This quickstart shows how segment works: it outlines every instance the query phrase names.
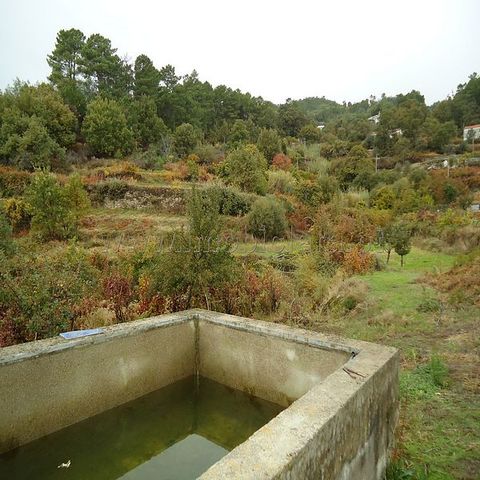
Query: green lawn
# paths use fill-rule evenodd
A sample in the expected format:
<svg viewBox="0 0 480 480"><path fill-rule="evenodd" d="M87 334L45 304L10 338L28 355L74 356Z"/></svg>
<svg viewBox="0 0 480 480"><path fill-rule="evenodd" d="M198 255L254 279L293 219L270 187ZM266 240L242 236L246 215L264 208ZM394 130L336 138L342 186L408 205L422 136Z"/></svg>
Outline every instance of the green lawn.
<svg viewBox="0 0 480 480"><path fill-rule="evenodd" d="M480 358L480 309L473 307L454 308L438 292L418 280L426 273L446 271L454 265L455 256L430 252L414 248L405 260L405 266L401 268L399 257L394 254L385 270L358 277L368 285L369 291L366 308L336 322L337 333L392 345L400 349L402 358L402 401L400 426L398 430L398 450L404 466L404 472L417 471L412 476L394 477L399 478L442 480L461 479L480 480L480 397L479 393ZM435 386L425 394L424 382L417 373L433 356L437 356L448 369L447 382L442 386ZM428 304L429 299L438 309L422 311L421 305Z"/></svg>
<svg viewBox="0 0 480 480"><path fill-rule="evenodd" d="M419 283L418 279L423 275L430 272L439 273L446 271L454 265L455 257L451 255L429 252L413 247L411 253L405 257L405 265L401 266L399 256L393 253L385 270L375 272L360 278L368 284L371 295L384 311L389 310L398 316L408 316L427 327L424 323L430 317L416 310L425 300L437 298L437 294L435 290L427 285ZM386 259L386 254L380 252L381 257Z"/></svg>

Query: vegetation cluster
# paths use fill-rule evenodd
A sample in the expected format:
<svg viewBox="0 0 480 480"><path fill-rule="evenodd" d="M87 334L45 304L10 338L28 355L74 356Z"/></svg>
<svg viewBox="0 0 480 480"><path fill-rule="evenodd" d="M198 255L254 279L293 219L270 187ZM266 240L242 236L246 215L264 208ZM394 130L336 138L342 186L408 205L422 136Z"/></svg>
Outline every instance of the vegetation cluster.
<svg viewBox="0 0 480 480"><path fill-rule="evenodd" d="M480 217L473 207L480 202L480 163L474 141L463 141L463 126L480 122L480 77L475 73L449 98L428 107L419 91L344 105L322 98L289 100L280 106L224 86L215 87L200 80L195 71L181 78L170 64L158 69L146 55L139 55L132 64L119 56L106 37L62 29L47 61L51 68L49 82L33 86L18 81L0 95L0 347L53 336L66 330L96 327L196 307L269 320L394 345L402 350L402 416L398 443L386 478L473 479L480 469L478 401L479 337ZM431 415L450 435L440 434L423 419Z"/></svg>

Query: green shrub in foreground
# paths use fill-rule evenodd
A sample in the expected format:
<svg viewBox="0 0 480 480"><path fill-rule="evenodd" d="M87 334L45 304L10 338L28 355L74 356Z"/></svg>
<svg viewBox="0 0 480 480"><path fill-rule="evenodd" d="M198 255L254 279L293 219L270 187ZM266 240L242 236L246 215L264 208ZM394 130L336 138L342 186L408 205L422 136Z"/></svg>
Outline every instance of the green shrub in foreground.
<svg viewBox="0 0 480 480"><path fill-rule="evenodd" d="M272 197L266 197L264 198L260 198L254 202L247 218L248 230L251 233L257 238L268 240L272 240L276 237L279 238L284 236L287 225L285 210L283 206L276 200Z"/></svg>
<svg viewBox="0 0 480 480"><path fill-rule="evenodd" d="M9 223L4 215L0 211L0 254L3 254L7 256L13 253L14 249L14 245L12 237L12 229Z"/></svg>
<svg viewBox="0 0 480 480"><path fill-rule="evenodd" d="M410 399L427 399L433 397L439 390L447 385L448 368L442 360L438 356L433 355L428 363L420 365L412 371L408 371L402 374L400 378L400 390L402 395Z"/></svg>
<svg viewBox="0 0 480 480"><path fill-rule="evenodd" d="M32 215L32 230L42 240L64 239L73 237L76 233L78 222L82 214L89 205L87 195L78 177L72 177L64 188L52 173L41 172L34 176L26 195L26 199L30 206L30 211Z"/></svg>

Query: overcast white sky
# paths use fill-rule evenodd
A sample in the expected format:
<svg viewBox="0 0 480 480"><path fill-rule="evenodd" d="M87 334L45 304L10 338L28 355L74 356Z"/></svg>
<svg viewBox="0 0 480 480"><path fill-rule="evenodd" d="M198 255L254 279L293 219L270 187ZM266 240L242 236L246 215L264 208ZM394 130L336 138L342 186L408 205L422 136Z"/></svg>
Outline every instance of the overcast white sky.
<svg viewBox="0 0 480 480"><path fill-rule="evenodd" d="M45 57L53 49L57 30L77 27L86 34L100 33L109 38L121 56L127 54L133 61L138 54L146 53L158 67L171 63L181 75L197 69L202 80L207 80L214 85L225 84L279 103L290 97L323 96L339 101L358 101L371 95L392 94L418 89L425 95L428 103L444 98L474 71L480 72L480 0L280 0L274 1L252 0L175 0L165 1L129 0L0 0L0 90L17 78L34 82L44 80L50 72Z"/></svg>

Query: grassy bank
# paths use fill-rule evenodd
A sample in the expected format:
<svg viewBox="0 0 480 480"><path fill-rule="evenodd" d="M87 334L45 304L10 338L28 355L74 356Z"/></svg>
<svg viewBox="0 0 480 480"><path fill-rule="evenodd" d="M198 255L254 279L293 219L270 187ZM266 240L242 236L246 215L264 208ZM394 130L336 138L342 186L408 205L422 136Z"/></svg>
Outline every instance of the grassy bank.
<svg viewBox="0 0 480 480"><path fill-rule="evenodd" d="M314 328L343 335L395 346L400 349L402 361L401 382L401 416L397 433L398 441L394 454L395 466L390 473L390 479L473 480L480 478L480 311L476 306L459 308L450 304L447 298L421 281L425 273L445 271L455 264L455 256L429 252L414 247L401 268L399 256L393 255L385 270L375 272L358 278L368 285L368 295L363 305L342 318L322 318Z"/></svg>

